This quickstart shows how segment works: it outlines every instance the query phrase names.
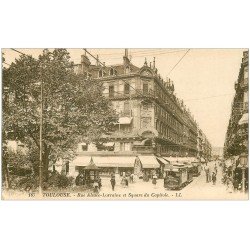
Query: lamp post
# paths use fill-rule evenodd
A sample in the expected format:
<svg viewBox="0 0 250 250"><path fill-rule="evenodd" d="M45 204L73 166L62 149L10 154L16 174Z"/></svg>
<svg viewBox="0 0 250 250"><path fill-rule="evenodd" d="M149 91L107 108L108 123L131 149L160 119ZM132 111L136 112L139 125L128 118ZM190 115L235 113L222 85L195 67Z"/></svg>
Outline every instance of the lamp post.
<svg viewBox="0 0 250 250"><path fill-rule="evenodd" d="M240 155L240 163L242 167L241 170L242 168L242 191L245 192L245 172L247 164L248 159L247 154L244 153Z"/></svg>
<svg viewBox="0 0 250 250"><path fill-rule="evenodd" d="M8 158L8 150L7 146L8 132L4 130L2 135L5 137L2 139L3 145L2 143L3 149L2 151L3 155L2 160L3 160L2 164L4 171L4 175L6 186L6 190L8 190L10 186L9 179L9 174L7 158ZM7 113L9 112L9 87L5 86L3 89L4 95L4 105L3 105L5 109L4 111Z"/></svg>
<svg viewBox="0 0 250 250"><path fill-rule="evenodd" d="M42 194L42 185L43 169L43 141L42 137L43 127L43 84L41 81L40 86L41 95L40 118L40 157L39 174L39 193Z"/></svg>

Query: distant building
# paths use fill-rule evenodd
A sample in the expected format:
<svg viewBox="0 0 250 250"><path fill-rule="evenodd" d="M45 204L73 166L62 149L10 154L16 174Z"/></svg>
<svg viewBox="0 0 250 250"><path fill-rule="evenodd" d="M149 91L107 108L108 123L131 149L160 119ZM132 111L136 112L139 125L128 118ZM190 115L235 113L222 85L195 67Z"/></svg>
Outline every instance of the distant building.
<svg viewBox="0 0 250 250"><path fill-rule="evenodd" d="M223 147L212 147L212 157L217 158L222 158L223 156Z"/></svg>

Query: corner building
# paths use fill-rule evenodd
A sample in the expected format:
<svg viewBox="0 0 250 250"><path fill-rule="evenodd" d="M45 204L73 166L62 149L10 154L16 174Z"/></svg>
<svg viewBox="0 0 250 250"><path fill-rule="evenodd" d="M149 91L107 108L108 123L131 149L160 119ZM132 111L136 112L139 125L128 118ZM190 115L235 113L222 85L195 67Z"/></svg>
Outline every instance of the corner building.
<svg viewBox="0 0 250 250"><path fill-rule="evenodd" d="M128 57L128 51L126 48L122 64L107 66L100 65L99 61L97 56L96 64L92 65L86 54L81 56L81 63L74 66L75 72L82 75L86 79L93 80L93 82L97 80L102 82L104 87L104 95L110 99L114 108L119 115L119 121L115 132L108 136L108 142L98 147L94 145L87 145L83 143L79 145L79 155L92 157L103 156L108 156L110 161L112 156L129 156L142 157L151 156L198 157L198 151L197 139L198 133L198 126L193 117L182 101L177 98L174 93L174 84L168 77L165 81L159 74L154 59L152 63L145 62L142 67L138 67L132 64ZM154 165L154 159L147 158L148 164Z"/></svg>

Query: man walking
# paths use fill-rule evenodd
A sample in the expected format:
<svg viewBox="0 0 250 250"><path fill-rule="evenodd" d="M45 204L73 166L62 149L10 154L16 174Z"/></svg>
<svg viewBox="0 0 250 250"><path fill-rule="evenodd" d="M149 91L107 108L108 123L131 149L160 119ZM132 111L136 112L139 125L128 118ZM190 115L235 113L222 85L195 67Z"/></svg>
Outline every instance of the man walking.
<svg viewBox="0 0 250 250"><path fill-rule="evenodd" d="M206 178L206 180L207 184L210 180L208 179L210 179L209 176L209 171L210 171L208 166L206 162L205 170Z"/></svg>
<svg viewBox="0 0 250 250"><path fill-rule="evenodd" d="M212 174L212 180L214 186L216 183L216 173L214 171Z"/></svg>
<svg viewBox="0 0 250 250"><path fill-rule="evenodd" d="M112 190L113 192L116 184L115 177L113 174L111 177L110 183L111 182Z"/></svg>

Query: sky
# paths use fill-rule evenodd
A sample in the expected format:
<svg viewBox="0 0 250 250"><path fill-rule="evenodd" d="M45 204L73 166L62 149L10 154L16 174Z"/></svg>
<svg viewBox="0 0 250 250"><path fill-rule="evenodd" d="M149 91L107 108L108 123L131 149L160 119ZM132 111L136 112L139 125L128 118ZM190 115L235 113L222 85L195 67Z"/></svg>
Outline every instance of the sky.
<svg viewBox="0 0 250 250"><path fill-rule="evenodd" d="M174 83L176 96L182 99L193 115L199 126L206 135L212 146L223 147L226 131L230 116L231 109L231 105L235 91L234 90L234 84L238 77L240 67L244 49L189 49L180 48L166 49L159 49L155 48L149 49L144 48L142 49L134 48L136 49L128 49L131 62L138 67L142 67L146 57L148 63L153 61L153 57L155 57L158 72L163 79L170 78ZM94 55L99 55L99 59L107 65L123 63L124 49L88 49L88 51ZM9 49L2 49L7 64L9 64L19 57L19 54ZM80 56L85 52L81 49L67 49L70 53L72 61L76 63L80 63ZM19 51L34 56L36 59L43 49L18 49ZM95 63L93 59L90 58L91 62Z"/></svg>

